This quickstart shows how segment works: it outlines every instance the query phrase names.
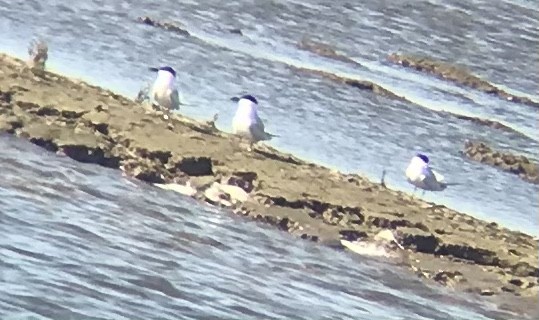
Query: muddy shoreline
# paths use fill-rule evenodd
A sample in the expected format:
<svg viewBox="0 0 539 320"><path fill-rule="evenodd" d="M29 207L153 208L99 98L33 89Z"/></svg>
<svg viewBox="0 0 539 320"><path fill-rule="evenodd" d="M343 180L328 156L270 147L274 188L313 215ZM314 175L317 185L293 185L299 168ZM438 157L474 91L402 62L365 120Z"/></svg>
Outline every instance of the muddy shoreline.
<svg viewBox="0 0 539 320"><path fill-rule="evenodd" d="M0 130L26 139L51 151L85 162L123 170L126 174L151 183L189 183L194 189L192 197L229 208L235 213L270 224L301 238L340 248L339 240L371 239L378 231L388 228L396 230L406 251L401 265L429 283L436 283L484 296L502 307L519 312L528 312L537 300L539 275L538 244L531 236L502 227L441 206L414 199L407 194L388 189L357 174L343 174L261 145L249 152L239 147L238 139L215 128L212 122L200 123L176 114L169 120L164 119L162 113L146 109L132 100L104 89L48 72L36 74L24 69L24 61L0 54ZM234 191L213 199L209 193L215 182Z"/></svg>

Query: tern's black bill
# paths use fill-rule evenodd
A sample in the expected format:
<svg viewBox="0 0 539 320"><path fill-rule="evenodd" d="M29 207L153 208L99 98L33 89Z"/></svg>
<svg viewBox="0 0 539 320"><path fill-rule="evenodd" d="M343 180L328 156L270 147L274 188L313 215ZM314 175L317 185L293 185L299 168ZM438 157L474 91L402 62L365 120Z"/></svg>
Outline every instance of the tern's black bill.
<svg viewBox="0 0 539 320"><path fill-rule="evenodd" d="M159 71L159 68L153 67L149 67L148 69L150 70L148 71L157 72Z"/></svg>
<svg viewBox="0 0 539 320"><path fill-rule="evenodd" d="M234 102L237 102L241 99L238 97L232 97L230 100Z"/></svg>

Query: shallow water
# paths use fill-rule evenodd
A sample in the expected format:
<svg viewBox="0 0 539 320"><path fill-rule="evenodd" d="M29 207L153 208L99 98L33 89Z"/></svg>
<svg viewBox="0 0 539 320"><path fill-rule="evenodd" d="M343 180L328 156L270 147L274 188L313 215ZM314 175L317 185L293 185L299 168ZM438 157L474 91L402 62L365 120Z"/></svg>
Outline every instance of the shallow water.
<svg viewBox="0 0 539 320"><path fill-rule="evenodd" d="M261 114L269 131L282 136L268 143L280 149L347 172L359 172L377 180L385 168L390 187L411 192L402 175L410 156L421 149L430 155L434 166L450 181L464 183L437 194L426 193L426 199L535 235L539 234L537 187L510 174L466 159L459 154L466 138L481 139L505 149L520 152L538 159L537 109L508 102L386 63L385 56L396 51L422 54L466 65L477 74L506 89L538 100L539 64L536 50L539 40L536 24L538 5L527 1L435 1L350 3L330 1L230 1L226 4L212 1L161 1L159 6L149 1L86 1L66 5L61 1L0 1L0 50L25 58L27 41L38 34L49 42L49 67L66 75L78 77L132 97L153 76L145 70L150 65L170 64L178 70L184 99L197 107L185 107L181 112L204 120L220 112L219 127L228 131L235 105L228 98L248 91L259 97ZM4 278L16 277L1 288L12 293L2 297L0 310L24 310L55 318L56 305L94 317L132 318L152 314L166 318L178 313L232 317L260 311L254 318L291 315L308 318L361 317L366 311L383 317L446 318L431 310L432 297L408 296L432 291L375 263L349 270L350 256L343 254L334 262L334 253L242 221L171 194L120 178L118 173L68 161L7 137L1 139L16 155L0 164L11 168L11 180L0 180L2 212L2 263L6 263ZM287 64L327 71L376 82L417 104L392 100L291 70ZM295 49L295 44L304 36L327 43L363 65L356 67ZM195 36L187 38L136 23L136 17L143 15L184 23ZM505 133L439 114L437 109L502 121L525 135ZM470 311L442 311L456 301L435 302L436 309L460 318L479 318ZM305 271L297 272L299 265L317 264L319 278L305 279ZM78 294L53 297L68 287ZM228 33L228 28L241 28L245 37ZM378 272L391 279L389 286ZM354 293L340 292L344 285ZM388 295L385 305L378 296ZM248 300L250 311L241 310Z"/></svg>
<svg viewBox="0 0 539 320"><path fill-rule="evenodd" d="M199 319L203 318L230 319L355 319L363 317L386 319L481 319L510 317L485 304L466 302L477 298L470 295L453 293L439 286L428 287L391 262L379 261L333 250L307 241L299 241L286 233L235 216L208 206L197 205L194 200L123 177L120 172L92 165L81 164L10 136L0 135L0 170L3 176L0 185L0 319Z"/></svg>

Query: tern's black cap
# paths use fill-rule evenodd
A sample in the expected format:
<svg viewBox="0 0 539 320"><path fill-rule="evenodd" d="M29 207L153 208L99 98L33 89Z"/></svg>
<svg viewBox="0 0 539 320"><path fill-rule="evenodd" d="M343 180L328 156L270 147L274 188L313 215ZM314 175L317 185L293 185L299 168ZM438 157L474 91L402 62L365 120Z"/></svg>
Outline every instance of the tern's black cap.
<svg viewBox="0 0 539 320"><path fill-rule="evenodd" d="M421 158L424 162L428 164L429 163L429 159L426 155L419 153L418 152L417 157Z"/></svg>
<svg viewBox="0 0 539 320"><path fill-rule="evenodd" d="M161 70L163 71L166 71L170 73L175 77L176 77L176 72L172 67L168 66L165 66L157 68L153 67L149 68L150 72L151 71L157 72Z"/></svg>
<svg viewBox="0 0 539 320"><path fill-rule="evenodd" d="M248 95L244 95L238 98L239 97L233 97L229 100L236 102L237 102L242 99L246 99L251 101L252 102L256 104L258 104L257 100L253 95L247 94Z"/></svg>

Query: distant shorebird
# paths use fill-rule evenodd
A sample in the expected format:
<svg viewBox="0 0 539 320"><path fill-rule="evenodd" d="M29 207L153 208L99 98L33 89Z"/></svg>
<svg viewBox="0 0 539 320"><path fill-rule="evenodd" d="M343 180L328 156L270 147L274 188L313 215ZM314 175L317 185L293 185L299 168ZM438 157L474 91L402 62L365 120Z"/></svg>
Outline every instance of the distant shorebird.
<svg viewBox="0 0 539 320"><path fill-rule="evenodd" d="M160 107L170 111L173 110L179 110L180 104L179 95L178 91L175 86L176 71L172 67L168 66L165 66L157 68L153 67L149 68L150 71L157 72L157 77L154 82L150 94L150 101L154 102L160 106Z"/></svg>
<svg viewBox="0 0 539 320"><path fill-rule="evenodd" d="M423 196L426 191L442 191L446 189L448 185L456 185L456 183L448 183L444 181L444 176L433 170L429 165L429 158L425 155L420 153L412 158L405 172L408 182L414 185L414 194L417 188L423 189Z"/></svg>
<svg viewBox="0 0 539 320"><path fill-rule="evenodd" d="M27 62L28 67L35 70L44 70L46 62L48 58L48 47L47 43L43 40L34 39L30 43L28 50L29 58Z"/></svg>
<svg viewBox="0 0 539 320"><path fill-rule="evenodd" d="M251 95L245 95L239 98L237 96L230 99L238 103L237 110L232 121L232 130L234 134L249 140L251 145L259 141L267 140L277 136L266 132L263 122L258 115L257 111L258 103L255 97Z"/></svg>

